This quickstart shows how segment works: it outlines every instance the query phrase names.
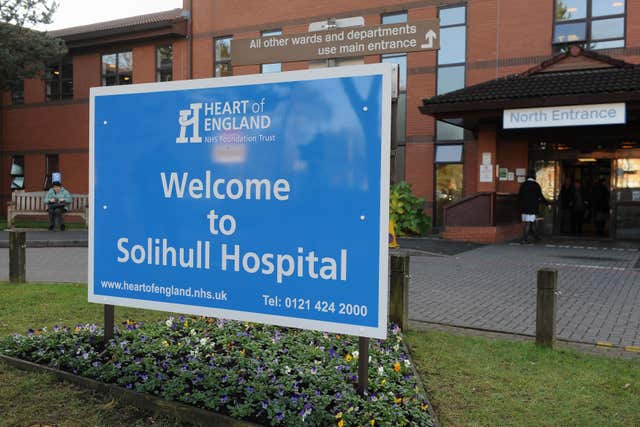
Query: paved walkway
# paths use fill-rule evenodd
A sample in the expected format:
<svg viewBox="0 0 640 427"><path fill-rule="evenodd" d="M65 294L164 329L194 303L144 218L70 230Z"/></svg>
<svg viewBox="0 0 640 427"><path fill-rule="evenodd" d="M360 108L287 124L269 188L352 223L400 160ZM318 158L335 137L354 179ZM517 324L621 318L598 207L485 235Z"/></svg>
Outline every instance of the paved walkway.
<svg viewBox="0 0 640 427"><path fill-rule="evenodd" d="M411 261L410 302L409 317L411 321L433 323L520 334L533 335L535 331L536 271L541 268L557 268L559 279L558 318L557 331L560 338L572 341L591 343L606 341L618 346L640 346L640 253L636 243L601 241L578 241L560 240L534 245L505 244L485 246L444 241L433 238L401 240L402 250L412 254ZM30 231L27 235L27 280L34 282L87 282L87 264L86 231L68 231L64 233L53 233L46 231ZM0 280L8 280L8 249L0 248ZM0 245L8 240L8 233L0 231Z"/></svg>
<svg viewBox="0 0 640 427"><path fill-rule="evenodd" d="M535 245L508 244L483 246L454 256L412 256L411 261L410 302L409 316L412 321L436 323L505 332L531 335L535 334L536 277L538 268L550 268L558 270L558 318L557 331L559 338L579 342L595 343L599 341L606 341L618 346L640 346L640 271L638 267L640 252L633 245L610 242L581 242L560 241Z"/></svg>

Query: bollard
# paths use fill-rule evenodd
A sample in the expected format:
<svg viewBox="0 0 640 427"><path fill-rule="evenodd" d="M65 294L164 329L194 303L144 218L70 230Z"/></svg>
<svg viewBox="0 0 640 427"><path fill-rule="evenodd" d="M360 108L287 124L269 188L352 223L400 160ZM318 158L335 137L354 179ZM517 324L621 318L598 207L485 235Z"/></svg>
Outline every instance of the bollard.
<svg viewBox="0 0 640 427"><path fill-rule="evenodd" d="M114 305L104 305L104 342L105 346L108 344L109 340L113 338L114 334Z"/></svg>
<svg viewBox="0 0 640 427"><path fill-rule="evenodd" d="M366 337L359 337L359 350L358 373L358 379L357 390L360 395L363 396L367 393L368 384L369 356L369 344L370 340Z"/></svg>
<svg viewBox="0 0 640 427"><path fill-rule="evenodd" d="M536 344L544 347L555 348L556 342L556 325L557 303L557 270L542 269L538 271L537 280L537 300L536 323Z"/></svg>
<svg viewBox="0 0 640 427"><path fill-rule="evenodd" d="M9 234L9 259L9 279L10 283L26 283L26 233L22 231L10 231Z"/></svg>
<svg viewBox="0 0 640 427"><path fill-rule="evenodd" d="M409 271L409 256L405 255L392 255L391 261L390 296L390 311L389 316L391 322L395 323L404 331L408 329L408 293Z"/></svg>

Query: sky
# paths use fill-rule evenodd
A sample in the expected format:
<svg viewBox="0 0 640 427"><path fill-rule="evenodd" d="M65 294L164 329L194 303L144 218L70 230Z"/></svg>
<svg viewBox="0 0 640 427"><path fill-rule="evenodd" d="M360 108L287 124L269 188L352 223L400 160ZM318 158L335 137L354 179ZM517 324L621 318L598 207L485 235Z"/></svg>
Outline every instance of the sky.
<svg viewBox="0 0 640 427"><path fill-rule="evenodd" d="M46 25L40 25L34 28L40 30L53 30L83 25L161 11L182 7L183 0L59 0L59 7L54 15L52 24Z"/></svg>

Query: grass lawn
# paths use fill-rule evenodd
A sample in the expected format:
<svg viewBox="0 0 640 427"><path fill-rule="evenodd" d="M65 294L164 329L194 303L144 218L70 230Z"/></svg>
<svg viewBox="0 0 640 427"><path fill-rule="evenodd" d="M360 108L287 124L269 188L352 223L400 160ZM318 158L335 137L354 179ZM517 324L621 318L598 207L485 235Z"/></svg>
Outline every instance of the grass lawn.
<svg viewBox="0 0 640 427"><path fill-rule="evenodd" d="M416 363L443 426L632 426L640 423L640 361L601 358L568 351L548 351L536 348L533 344L468 337L436 332L409 332L406 337ZM36 423L49 423L74 426L89 425L127 426L132 425L172 425L167 419L153 419L133 408L120 408L116 403L73 386L55 381L50 376L23 372L0 364L0 425L32 425ZM58 324L72 326L78 323L102 322L102 306L86 302L86 284L41 284L13 285L0 283L0 337L14 332L25 333L27 329ZM141 322L167 318L167 313L116 307L116 323L132 318Z"/></svg>
<svg viewBox="0 0 640 427"><path fill-rule="evenodd" d="M640 360L622 360L586 355L568 350L552 351L539 348L532 343L470 337L437 332L411 332L405 335L415 363L443 426L640 426Z"/></svg>

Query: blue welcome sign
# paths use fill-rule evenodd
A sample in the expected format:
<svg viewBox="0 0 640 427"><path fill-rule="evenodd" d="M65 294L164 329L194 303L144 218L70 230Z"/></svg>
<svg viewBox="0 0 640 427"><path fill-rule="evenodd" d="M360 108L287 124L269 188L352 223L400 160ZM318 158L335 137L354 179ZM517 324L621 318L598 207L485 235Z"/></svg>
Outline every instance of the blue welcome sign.
<svg viewBox="0 0 640 427"><path fill-rule="evenodd" d="M96 88L91 89L90 148L90 196L89 301L93 302L220 317L379 338L386 337L388 273L387 256L390 119L392 66L388 64L369 65L273 74Z"/></svg>

